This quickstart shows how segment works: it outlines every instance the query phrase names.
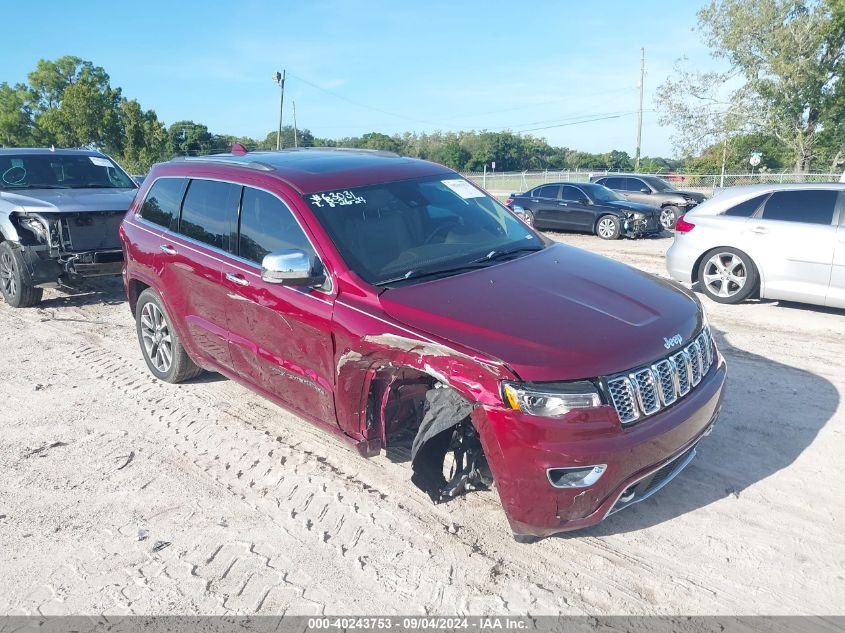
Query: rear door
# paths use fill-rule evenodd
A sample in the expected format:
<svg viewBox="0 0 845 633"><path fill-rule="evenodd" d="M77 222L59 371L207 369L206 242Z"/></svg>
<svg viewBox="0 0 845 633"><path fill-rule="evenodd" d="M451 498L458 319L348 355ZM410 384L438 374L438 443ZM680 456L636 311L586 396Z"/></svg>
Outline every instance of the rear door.
<svg viewBox="0 0 845 633"><path fill-rule="evenodd" d="M562 186L560 214L561 221L566 223L566 228L582 231L592 231L595 221L595 209L589 202L587 195L579 187L568 185Z"/></svg>
<svg viewBox="0 0 845 633"><path fill-rule="evenodd" d="M232 223L236 222L241 187L230 183L199 178L190 179L182 205L177 231L164 234L160 249L160 277L178 321L183 325L182 333L190 353L208 360L224 369L233 369L229 351L225 308L227 291L222 282L222 268L228 247Z"/></svg>
<svg viewBox="0 0 845 633"><path fill-rule="evenodd" d="M335 425L333 351L331 326L333 309L333 294L329 287L320 289L288 287L263 281L261 277L261 262L266 254L288 249L299 249L308 253L317 267L322 266L315 249L288 204L274 194L262 189L245 186L237 228L237 239L231 246L232 255L222 270L227 299L227 317L231 355L237 372L271 397L311 419Z"/></svg>
<svg viewBox="0 0 845 633"><path fill-rule="evenodd" d="M823 304L830 284L838 228L833 225L834 213L839 202L839 191L827 189L802 189L773 192L754 216L746 224L749 253L761 272L761 291L764 297Z"/></svg>
<svg viewBox="0 0 845 633"><path fill-rule="evenodd" d="M560 185L544 185L535 189L530 199L535 217L535 223L547 228L561 228L560 220L558 216Z"/></svg>

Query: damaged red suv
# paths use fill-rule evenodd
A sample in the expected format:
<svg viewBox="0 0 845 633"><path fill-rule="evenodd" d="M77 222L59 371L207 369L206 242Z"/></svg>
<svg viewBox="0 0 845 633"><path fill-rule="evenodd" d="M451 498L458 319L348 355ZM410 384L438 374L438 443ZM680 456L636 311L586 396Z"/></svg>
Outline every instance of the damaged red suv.
<svg viewBox="0 0 845 633"><path fill-rule="evenodd" d="M477 187L443 166L386 153L330 149L248 153L236 147L231 154L173 161L153 167L123 222L124 278L142 352L150 371L161 380L178 383L206 370L217 371L348 440L367 457L388 449L411 455L412 479L438 503L473 489L495 486L518 541L589 526L655 493L687 465L718 415L726 370L697 299L682 288L614 261L547 240Z"/></svg>

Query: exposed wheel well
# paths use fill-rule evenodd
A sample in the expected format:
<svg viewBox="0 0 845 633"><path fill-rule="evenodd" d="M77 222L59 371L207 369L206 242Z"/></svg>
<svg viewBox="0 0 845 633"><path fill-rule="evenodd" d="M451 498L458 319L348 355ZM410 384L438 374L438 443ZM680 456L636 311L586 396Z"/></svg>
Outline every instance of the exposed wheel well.
<svg viewBox="0 0 845 633"><path fill-rule="evenodd" d="M378 439L386 451L389 459L400 462L411 461L413 472L412 481L436 502L442 502L468 491L489 486L492 480L477 432L471 420L472 405L457 392L435 377L417 369L402 367L392 367L377 373L371 382L366 405L366 433L369 440ZM458 442L458 454L460 462L453 467L453 476L447 480L443 475L444 461Z"/></svg>
<svg viewBox="0 0 845 633"><path fill-rule="evenodd" d="M130 309L134 317L137 304L138 298L143 291L150 287L150 286L138 280L133 279L128 282L128 301Z"/></svg>

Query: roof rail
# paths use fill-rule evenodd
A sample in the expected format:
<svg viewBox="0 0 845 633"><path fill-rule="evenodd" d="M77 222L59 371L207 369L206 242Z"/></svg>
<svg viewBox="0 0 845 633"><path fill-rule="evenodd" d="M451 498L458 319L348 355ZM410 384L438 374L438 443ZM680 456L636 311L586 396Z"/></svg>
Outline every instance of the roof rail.
<svg viewBox="0 0 845 633"><path fill-rule="evenodd" d="M390 157L402 157L393 151L366 148L340 147L327 146L325 147L310 146L308 147L303 147L287 148L279 151L326 151L349 152L357 152Z"/></svg>
<svg viewBox="0 0 845 633"><path fill-rule="evenodd" d="M174 157L170 162L197 162L222 163L262 171L273 171L274 167L266 163L255 161L249 161L239 160L228 155L209 155L207 156L198 156L194 157L190 156L178 157Z"/></svg>

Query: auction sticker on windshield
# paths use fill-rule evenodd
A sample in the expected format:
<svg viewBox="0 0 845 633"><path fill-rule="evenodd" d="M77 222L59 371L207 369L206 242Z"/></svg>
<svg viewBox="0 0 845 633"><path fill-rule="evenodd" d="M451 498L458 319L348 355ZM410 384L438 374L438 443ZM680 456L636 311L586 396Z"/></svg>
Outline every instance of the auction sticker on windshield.
<svg viewBox="0 0 845 633"><path fill-rule="evenodd" d="M94 156L90 156L89 158L91 162L95 165L102 167L112 167L111 162L107 159L100 157Z"/></svg>
<svg viewBox="0 0 845 633"><path fill-rule="evenodd" d="M485 194L465 180L461 179L449 179L440 181L454 192L465 199L485 197Z"/></svg>

